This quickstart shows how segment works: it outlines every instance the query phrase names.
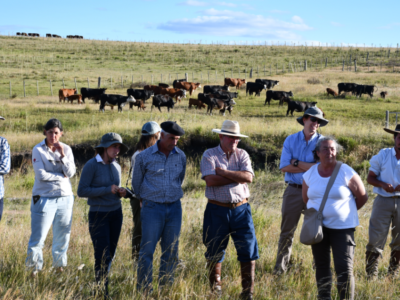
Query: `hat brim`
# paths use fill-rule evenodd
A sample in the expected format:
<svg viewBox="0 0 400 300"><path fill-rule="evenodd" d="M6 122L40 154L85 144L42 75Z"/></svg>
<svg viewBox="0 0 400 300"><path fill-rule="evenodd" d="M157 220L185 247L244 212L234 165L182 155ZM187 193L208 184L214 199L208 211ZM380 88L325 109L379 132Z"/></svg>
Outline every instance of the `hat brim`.
<svg viewBox="0 0 400 300"><path fill-rule="evenodd" d="M95 147L96 148L107 148L114 144L121 144L121 149L119 153L119 155L121 155L125 154L128 150L129 148L124 144L117 141L112 141L105 143L101 143L101 144Z"/></svg>
<svg viewBox="0 0 400 300"><path fill-rule="evenodd" d="M0 115L0 120L5 120L5 118L1 116Z"/></svg>
<svg viewBox="0 0 400 300"><path fill-rule="evenodd" d="M391 134L400 133L400 131L397 131L386 128L382 128L385 129L383 130Z"/></svg>
<svg viewBox="0 0 400 300"><path fill-rule="evenodd" d="M224 135L239 137L240 137L248 138L249 137L245 135L238 133L240 134L233 134L225 132L223 132L219 129L212 129L212 132Z"/></svg>
<svg viewBox="0 0 400 300"><path fill-rule="evenodd" d="M320 127L322 127L326 126L329 122L328 120L321 118L319 118L315 117L321 121L320 123ZM305 114L302 116L297 118L297 122L303 126L304 126L303 117L306 116L313 116L311 115Z"/></svg>

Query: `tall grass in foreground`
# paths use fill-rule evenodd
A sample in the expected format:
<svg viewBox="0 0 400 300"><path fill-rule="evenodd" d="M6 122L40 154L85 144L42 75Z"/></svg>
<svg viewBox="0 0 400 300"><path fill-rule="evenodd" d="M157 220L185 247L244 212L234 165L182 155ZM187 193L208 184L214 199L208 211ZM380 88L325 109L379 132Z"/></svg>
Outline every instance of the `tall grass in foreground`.
<svg viewBox="0 0 400 300"><path fill-rule="evenodd" d="M70 246L68 253L68 266L63 274L57 274L51 267L51 246L52 236L51 231L44 246L45 267L36 279L32 279L24 264L30 231L30 200L6 201L3 219L0 224L0 299L103 299L95 285L93 267L94 263L93 250L88 230L88 207L85 199L76 198L74 208L73 222ZM280 172L267 169L256 172L255 181L250 185L253 216L259 246L260 258L256 264L256 276L255 299L316 299L317 292L312 264L311 248L300 244L297 230L293 247L292 267L286 275L276 278L272 276L280 230L280 212L282 195L285 187ZM152 299L209 299L209 289L204 254L205 248L202 242L202 223L206 200L204 196L204 184L193 163L189 162L184 187L185 195L182 200L183 212L183 220L179 251L182 262L177 270L175 283L169 288L159 291L155 280L155 288ZM367 186L370 196L368 203L359 213L361 226L356 231L356 250L354 267L356 279L356 299L394 299L400 296L399 280L391 281L385 277L388 263L390 250L386 248L379 270L379 281L367 282L364 273L365 247L368 237L368 222L372 206L371 186ZM131 258L131 239L132 217L129 202L124 199L123 204L124 220L116 257L112 267L110 279L110 294L113 299L142 299L142 295L136 293L136 270ZM230 243L222 269L222 277L224 292L222 299L235 299L241 291L240 270L233 243ZM16 173L6 180L6 197L30 196L33 172L30 166L26 173ZM158 276L160 249L157 248L154 261L154 279ZM79 178L72 178L73 188L75 193ZM86 265L81 271L77 268L82 264ZM128 174L123 174L124 183ZM366 173L361 173L364 180ZM334 289L332 295L337 296Z"/></svg>

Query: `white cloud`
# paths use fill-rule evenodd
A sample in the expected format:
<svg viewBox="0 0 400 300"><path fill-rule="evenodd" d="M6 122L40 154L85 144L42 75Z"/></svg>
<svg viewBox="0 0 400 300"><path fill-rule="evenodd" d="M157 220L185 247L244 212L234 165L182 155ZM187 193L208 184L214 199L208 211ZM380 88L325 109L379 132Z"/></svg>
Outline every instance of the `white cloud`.
<svg viewBox="0 0 400 300"><path fill-rule="evenodd" d="M179 5L196 6L206 6L207 4L208 3L204 2L193 0L188 0L180 3L178 3Z"/></svg>
<svg viewBox="0 0 400 300"><path fill-rule="evenodd" d="M295 22L282 21L274 18L266 17L260 15L250 14L238 11L224 10L217 10L212 8L199 12L203 15L190 19L188 18L172 20L162 24L158 25L158 29L170 31L185 34L196 34L201 35L247 37L256 37L268 39L285 40L298 40L302 38L295 31L302 31L311 30L312 28L304 23L300 17L297 17Z"/></svg>
<svg viewBox="0 0 400 300"><path fill-rule="evenodd" d="M299 23L303 23L303 19L301 17L297 16L293 16L292 19L293 22Z"/></svg>
<svg viewBox="0 0 400 300"><path fill-rule="evenodd" d="M342 27L343 25L343 24L336 22L331 22L331 26L332 25L336 27Z"/></svg>
<svg viewBox="0 0 400 300"><path fill-rule="evenodd" d="M237 7L237 4L224 2L217 2L217 5L231 7Z"/></svg>

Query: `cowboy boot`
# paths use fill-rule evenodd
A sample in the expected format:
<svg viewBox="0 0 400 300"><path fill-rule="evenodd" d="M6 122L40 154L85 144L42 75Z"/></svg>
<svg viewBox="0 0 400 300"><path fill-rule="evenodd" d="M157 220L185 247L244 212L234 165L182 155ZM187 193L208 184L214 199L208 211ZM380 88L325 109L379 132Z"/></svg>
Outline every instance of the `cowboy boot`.
<svg viewBox="0 0 400 300"><path fill-rule="evenodd" d="M367 279L374 279L378 274L378 266L380 254L375 252L370 251L366 251L366 267Z"/></svg>
<svg viewBox="0 0 400 300"><path fill-rule="evenodd" d="M390 262L387 275L393 277L393 278L397 277L399 273L400 261L400 251L392 251L391 254Z"/></svg>
<svg viewBox="0 0 400 300"><path fill-rule="evenodd" d="M249 262L241 262L241 268L242 288L242 292L240 295L240 299L243 300L249 300L253 299L254 288L255 268L255 261L251 261Z"/></svg>
<svg viewBox="0 0 400 300"><path fill-rule="evenodd" d="M218 263L210 261L207 261L207 268L209 272L209 280L211 291L219 296L222 294L221 277L221 271L222 263Z"/></svg>

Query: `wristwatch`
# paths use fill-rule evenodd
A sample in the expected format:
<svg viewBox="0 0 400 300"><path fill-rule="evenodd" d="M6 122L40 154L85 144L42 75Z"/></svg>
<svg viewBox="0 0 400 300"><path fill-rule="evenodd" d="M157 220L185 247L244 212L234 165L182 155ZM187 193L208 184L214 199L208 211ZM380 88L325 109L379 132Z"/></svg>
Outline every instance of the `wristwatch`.
<svg viewBox="0 0 400 300"><path fill-rule="evenodd" d="M298 158L295 162L294 160L293 166L297 167L299 163L299 162Z"/></svg>

